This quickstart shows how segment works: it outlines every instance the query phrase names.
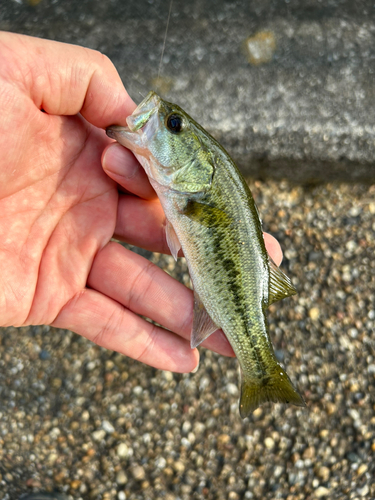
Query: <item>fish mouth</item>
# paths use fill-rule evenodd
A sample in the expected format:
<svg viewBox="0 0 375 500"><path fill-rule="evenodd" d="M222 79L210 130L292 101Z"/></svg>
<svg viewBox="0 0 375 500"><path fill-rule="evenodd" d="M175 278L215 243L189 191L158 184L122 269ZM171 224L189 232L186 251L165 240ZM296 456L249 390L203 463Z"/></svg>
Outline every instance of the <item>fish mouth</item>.
<svg viewBox="0 0 375 500"><path fill-rule="evenodd" d="M126 121L129 128L132 132L138 131L140 129L146 124L153 114L157 112L159 108L160 104L160 98L154 91L150 91L144 99L137 107L131 115L127 117Z"/></svg>
<svg viewBox="0 0 375 500"><path fill-rule="evenodd" d="M132 114L126 117L127 127L116 125L112 125L106 129L106 133L110 138L114 139L122 145L130 149L136 153L142 154L147 147L148 140L154 133L157 126L157 115L161 101L160 97L155 92L150 91L143 101L139 104Z"/></svg>

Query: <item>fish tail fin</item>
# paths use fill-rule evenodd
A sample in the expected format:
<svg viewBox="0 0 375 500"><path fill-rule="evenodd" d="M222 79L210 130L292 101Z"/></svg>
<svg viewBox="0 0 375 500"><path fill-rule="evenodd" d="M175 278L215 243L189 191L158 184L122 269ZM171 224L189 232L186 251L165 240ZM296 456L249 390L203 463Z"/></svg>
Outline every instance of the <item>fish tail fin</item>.
<svg viewBox="0 0 375 500"><path fill-rule="evenodd" d="M300 394L293 385L286 372L275 360L275 365L270 373L259 379L255 378L249 378L241 372L241 386L240 409L240 414L242 418L246 417L263 403L268 402L290 403L299 406L306 406L305 402Z"/></svg>

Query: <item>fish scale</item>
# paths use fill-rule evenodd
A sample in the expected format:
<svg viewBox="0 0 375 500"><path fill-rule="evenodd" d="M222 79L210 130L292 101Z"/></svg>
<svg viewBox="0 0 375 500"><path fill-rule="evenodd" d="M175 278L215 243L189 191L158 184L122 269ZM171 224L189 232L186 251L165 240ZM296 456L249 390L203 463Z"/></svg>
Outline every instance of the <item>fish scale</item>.
<svg viewBox="0 0 375 500"><path fill-rule="evenodd" d="M187 262L194 289L194 321L191 341L192 347L196 347L216 329L221 328L228 339L238 359L241 369L240 415L244 418L265 401L281 402L304 406L304 401L277 360L269 337L266 310L271 303L294 294L295 290L290 281L269 257L265 248L260 220L251 192L237 167L219 143L178 106L165 101L152 91L127 120L128 127L110 126L106 133L133 151L143 167L162 204L167 220L167 240L175 259L181 246Z"/></svg>

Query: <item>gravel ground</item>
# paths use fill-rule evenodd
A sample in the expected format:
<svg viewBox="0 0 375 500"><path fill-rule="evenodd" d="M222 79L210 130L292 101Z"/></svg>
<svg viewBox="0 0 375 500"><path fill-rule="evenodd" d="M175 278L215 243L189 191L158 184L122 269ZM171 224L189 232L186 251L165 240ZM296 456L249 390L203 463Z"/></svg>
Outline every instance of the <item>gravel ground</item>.
<svg viewBox="0 0 375 500"><path fill-rule="evenodd" d="M265 405L243 422L238 413L238 367L235 359L228 359L202 349L200 368L196 374L178 375L153 369L113 352L98 347L70 332L46 327L0 329L0 500L16 500L21 493L55 488L74 499L93 500L288 499L350 499L375 498L374 473L375 436L374 389L375 365L375 265L373 257L375 250L375 186L330 184L311 187L294 186L285 182L250 183L266 229L279 238L285 252L284 267L299 291L298 295L272 306L269 313L271 335L277 354L306 399L307 409L277 405ZM186 264L181 258L176 265L171 257L141 252L172 275L188 283Z"/></svg>

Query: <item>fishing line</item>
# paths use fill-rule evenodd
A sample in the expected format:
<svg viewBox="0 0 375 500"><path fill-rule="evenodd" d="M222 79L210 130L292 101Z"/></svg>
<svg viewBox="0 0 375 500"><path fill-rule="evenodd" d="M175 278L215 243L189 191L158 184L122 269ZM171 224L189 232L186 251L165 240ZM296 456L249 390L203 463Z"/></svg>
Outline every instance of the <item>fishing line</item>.
<svg viewBox="0 0 375 500"><path fill-rule="evenodd" d="M159 79L161 70L163 57L165 48L167 35L169 24L170 19L173 0L171 0L170 3L168 16L165 34L164 39L161 56L159 65L158 76L157 78Z"/></svg>

